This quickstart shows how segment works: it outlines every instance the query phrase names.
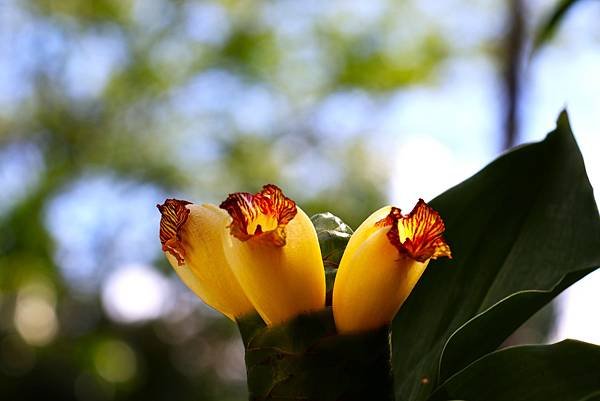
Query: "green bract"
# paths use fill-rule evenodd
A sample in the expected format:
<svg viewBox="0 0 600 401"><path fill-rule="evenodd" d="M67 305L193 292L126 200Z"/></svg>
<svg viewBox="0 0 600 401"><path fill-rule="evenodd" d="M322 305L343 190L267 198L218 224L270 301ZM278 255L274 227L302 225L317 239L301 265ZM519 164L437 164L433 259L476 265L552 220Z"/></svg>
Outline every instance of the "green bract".
<svg viewBox="0 0 600 401"><path fill-rule="evenodd" d="M384 327L376 331L354 335L337 335L331 309L307 315L302 315L284 324L270 328L266 327L258 316L250 316L237 320L246 350L245 358L247 370L249 397L251 401L266 400L339 401L362 401L366 400L389 401L394 400L390 361L389 328Z"/></svg>

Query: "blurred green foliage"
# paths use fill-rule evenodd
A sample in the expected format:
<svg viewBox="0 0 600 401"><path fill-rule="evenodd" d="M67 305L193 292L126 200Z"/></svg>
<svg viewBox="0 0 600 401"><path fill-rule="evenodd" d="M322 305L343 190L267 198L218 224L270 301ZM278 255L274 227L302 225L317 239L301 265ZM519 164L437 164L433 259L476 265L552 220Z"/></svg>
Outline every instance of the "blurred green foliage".
<svg viewBox="0 0 600 401"><path fill-rule="evenodd" d="M554 8L541 25L537 32L533 42L533 51L536 51L552 39L558 28L567 15L580 1L578 0L559 0Z"/></svg>
<svg viewBox="0 0 600 401"><path fill-rule="evenodd" d="M293 59L305 44L297 37L286 37L278 26L259 17L269 2L123 1L33 0L3 5L14 19L15 31L1 39L19 54L12 67L21 75L22 96L15 94L11 107L0 112L0 151L20 154L22 148L32 148L41 160L41 167L32 170L34 177L0 214L0 370L0 393L3 399L110 400L239 400L245 398L243 372L227 374L227 353L241 356L242 345L233 324L198 307L201 301L193 300L194 311L181 320L160 319L134 325L111 320L101 305L101 282L92 293L79 290L60 267L60 249L48 226L53 203L86 177L107 176L139 185L150 185L165 194L180 194L194 201L217 201L230 191L253 190L270 181L283 186L309 213L332 209L354 225L384 201L385 170L365 143L357 139L325 138L301 121L309 121L306 104L315 104L338 88L388 89L424 79L444 56L440 46L433 46L407 64L396 65L395 56L365 56L356 52L355 43L366 39L333 31L326 23L318 27L318 39L342 63L333 69L317 59L312 71L303 71L305 61ZM238 125L229 101L252 88L270 94L287 112L266 125L267 131ZM207 71L235 83L242 89L202 109L197 103L205 102L192 84ZM289 171L301 169L303 177L319 177L319 166L303 165L319 159L330 172L330 180L312 189ZM154 237L155 265L167 274L172 274L159 249L158 239ZM108 204L93 213L107 216L120 204ZM95 266L101 281L114 266ZM208 19L189 20L197 10L209 14ZM151 199L138 208L153 208L157 200ZM321 82L310 81L320 70ZM383 54L376 43L372 54ZM234 106L253 108L253 103Z"/></svg>

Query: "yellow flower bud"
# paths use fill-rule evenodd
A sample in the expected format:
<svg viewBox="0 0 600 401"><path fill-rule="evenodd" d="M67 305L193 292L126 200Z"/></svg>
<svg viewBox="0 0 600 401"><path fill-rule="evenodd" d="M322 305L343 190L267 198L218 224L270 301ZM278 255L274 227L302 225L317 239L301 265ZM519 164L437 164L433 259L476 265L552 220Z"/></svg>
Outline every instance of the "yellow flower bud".
<svg viewBox="0 0 600 401"><path fill-rule="evenodd" d="M284 196L279 188L273 185L266 185L258 194L240 193L231 194L221 205L231 216L230 232L224 235L225 254L241 286L259 314L269 326L291 319L299 314L325 308L325 274L316 232L308 216L290 199Z"/></svg>
<svg viewBox="0 0 600 401"><path fill-rule="evenodd" d="M375 212L360 225L351 238L341 259L333 290L333 310L336 326L340 333L356 332L375 329L389 324L418 281L430 260L440 257L451 257L450 249L443 239L444 224L439 214L430 207L421 199L409 215L402 215L398 208L387 206Z"/></svg>
<svg viewBox="0 0 600 401"><path fill-rule="evenodd" d="M184 283L207 304L233 320L254 310L252 305L237 281L225 257L223 247L223 235L226 231L229 218L227 213L213 205L194 205L189 202L172 199L167 199L163 205L157 205L162 215L160 227L160 237L164 252L172 266Z"/></svg>

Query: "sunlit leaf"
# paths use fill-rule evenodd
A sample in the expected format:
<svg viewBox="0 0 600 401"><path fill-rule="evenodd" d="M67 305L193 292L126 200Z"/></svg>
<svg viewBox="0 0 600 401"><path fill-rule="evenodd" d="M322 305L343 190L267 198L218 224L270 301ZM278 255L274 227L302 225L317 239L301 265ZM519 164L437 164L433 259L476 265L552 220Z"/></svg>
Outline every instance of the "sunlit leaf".
<svg viewBox="0 0 600 401"><path fill-rule="evenodd" d="M338 266L346 246L353 232L351 228L338 217L328 212L312 215L311 220L316 229L324 265L325 270L326 282L327 304L331 304L333 287L337 271Z"/></svg>

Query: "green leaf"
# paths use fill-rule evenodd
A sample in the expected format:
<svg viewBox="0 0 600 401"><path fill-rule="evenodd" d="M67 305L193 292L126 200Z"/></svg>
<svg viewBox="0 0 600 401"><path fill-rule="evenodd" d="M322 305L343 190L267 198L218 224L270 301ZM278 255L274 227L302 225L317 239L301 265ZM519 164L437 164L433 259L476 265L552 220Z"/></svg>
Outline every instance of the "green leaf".
<svg viewBox="0 0 600 401"><path fill-rule="evenodd" d="M326 279L327 303L330 306L333 287L338 266L347 244L353 232L353 230L338 217L328 212L312 215L311 220L316 230L324 264Z"/></svg>
<svg viewBox="0 0 600 401"><path fill-rule="evenodd" d="M586 396L578 400L581 401L600 401L600 390L598 390L591 394L589 394Z"/></svg>
<svg viewBox="0 0 600 401"><path fill-rule="evenodd" d="M553 345L520 346L504 349L485 356L450 378L433 395L429 401L464 399L471 401L535 401L539 400L550 401L573 401L597 399L597 394L600 389L600 347L595 345L572 340L567 340Z"/></svg>
<svg viewBox="0 0 600 401"><path fill-rule="evenodd" d="M302 315L289 322L270 328L266 328L258 316L250 316L242 318L238 322L246 350L247 381L251 400L300 400L305 401L364 400L393 401L393 389L391 373L389 337L389 326L379 330L355 335L340 335L336 333L331 307L321 311L307 315Z"/></svg>
<svg viewBox="0 0 600 401"><path fill-rule="evenodd" d="M600 390L586 396L585 397L580 399L579 401L600 401Z"/></svg>
<svg viewBox="0 0 600 401"><path fill-rule="evenodd" d="M531 290L518 292L502 300L466 323L451 336L444 347L440 363L439 380L443 381L453 374L481 356L496 349L501 341L509 336L526 320L531 316L532 312L540 309L566 288L596 269L585 269L567 275L552 290ZM482 335L482 333L494 333L489 335ZM474 342L478 346L473 346Z"/></svg>
<svg viewBox="0 0 600 401"><path fill-rule="evenodd" d="M433 200L431 204L445 218L447 239L452 249L454 259L433 261L393 322L392 345L397 400L425 400L438 383L438 371L443 348L451 336L442 364L442 374L446 377L499 346L508 335L560 291L600 264L600 219L581 156L569 126L567 114L562 113L557 128L542 142L521 147L502 156L474 176Z"/></svg>
<svg viewBox="0 0 600 401"><path fill-rule="evenodd" d="M325 265L337 268L347 244L353 232L353 230L338 217L328 212L316 214L311 217L311 221L315 227L318 237L323 259Z"/></svg>
<svg viewBox="0 0 600 401"><path fill-rule="evenodd" d="M547 19L542 24L534 39L533 50L534 52L551 39L556 31L561 22L574 5L578 3L581 0L560 0Z"/></svg>

